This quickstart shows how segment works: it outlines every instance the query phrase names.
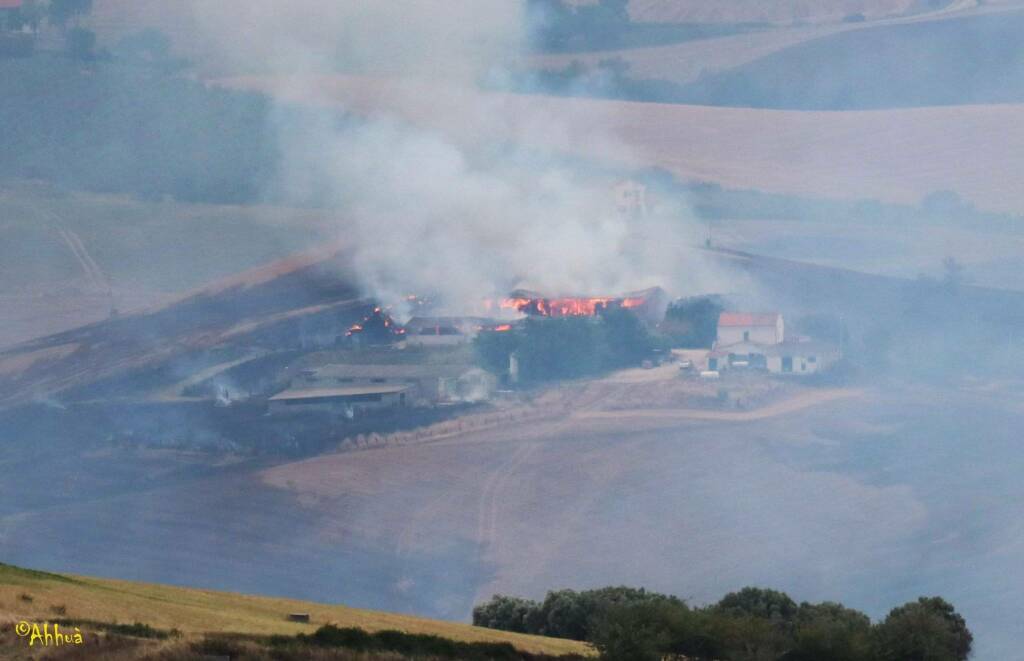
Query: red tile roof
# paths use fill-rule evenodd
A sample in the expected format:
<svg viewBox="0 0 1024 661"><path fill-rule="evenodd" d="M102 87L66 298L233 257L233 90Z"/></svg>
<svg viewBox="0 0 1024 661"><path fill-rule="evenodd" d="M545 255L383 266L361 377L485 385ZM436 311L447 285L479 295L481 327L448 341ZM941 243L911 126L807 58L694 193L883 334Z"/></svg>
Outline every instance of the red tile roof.
<svg viewBox="0 0 1024 661"><path fill-rule="evenodd" d="M781 313L768 313L762 314L731 312L722 312L719 318L718 325L727 327L732 326L776 326Z"/></svg>

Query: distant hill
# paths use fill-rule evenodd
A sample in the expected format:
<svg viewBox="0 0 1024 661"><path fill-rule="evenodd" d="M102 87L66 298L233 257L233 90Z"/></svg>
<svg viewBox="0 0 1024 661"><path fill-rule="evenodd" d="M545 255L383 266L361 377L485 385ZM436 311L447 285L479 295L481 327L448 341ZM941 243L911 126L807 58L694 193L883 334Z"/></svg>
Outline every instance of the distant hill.
<svg viewBox="0 0 1024 661"><path fill-rule="evenodd" d="M14 346L0 352L0 408L60 393L72 394L88 386L90 397L115 394L94 388L103 382L134 383L129 393L156 378L181 368L179 360L195 368L195 359L208 366L211 351L222 357L225 350L264 342L279 348L298 347L324 334L323 341L333 345L334 335L366 315L368 302L361 299L350 274L347 255L336 246L281 260L216 282L165 305L133 314L127 314Z"/></svg>
<svg viewBox="0 0 1024 661"><path fill-rule="evenodd" d="M852 15L860 14L869 19L906 13L918 7L925 7L929 4L918 0L719 0L713 3L702 0L630 0L628 10L632 20L642 22L730 23L735 22L758 22L779 23L836 21ZM596 0L575 0L576 4L589 4Z"/></svg>
<svg viewBox="0 0 1024 661"><path fill-rule="evenodd" d="M306 82L301 88L271 77L224 80L220 84L269 93L285 100L348 109L357 114L395 113L415 125L442 132L457 144L474 145L516 136L528 147L558 150L617 165L660 167L683 179L715 182L726 187L847 199L874 198L884 201L916 204L933 191L952 190L982 209L1018 213L1024 209L1024 190L1016 184L1024 136L1008 129L1019 122L1024 105L1003 105L903 109L881 112L807 112L713 107L529 95L489 94L463 89L432 89L411 81L335 75ZM498 103L507 110L477 122L464 122L464 106L478 107ZM530 130L553 119L562 118L557 134ZM617 141L595 140L593 136L611 136Z"/></svg>
<svg viewBox="0 0 1024 661"><path fill-rule="evenodd" d="M1024 49L1020 49L1020 35L1024 29L1024 11L879 26L839 33L797 44L733 69L709 75L686 88L683 96L687 102L700 104L810 110L842 110L947 105L1006 103L1024 101Z"/></svg>
<svg viewBox="0 0 1024 661"><path fill-rule="evenodd" d="M310 633L324 624L360 628L370 632L390 629L411 633L430 634L464 642L508 642L523 652L554 655L591 653L589 646L580 642L505 632L458 623L331 605L292 600L106 579L63 575L24 569L0 563L0 622L8 634L8 622L26 621L39 622L67 619L72 622L83 621L102 623L141 623L160 630L178 629L186 640L207 633L232 633L260 635ZM309 613L310 624L288 622L289 613ZM80 628L86 637L100 627L82 623ZM5 655L6 637L0 640L0 657ZM7 652L19 651L15 640Z"/></svg>

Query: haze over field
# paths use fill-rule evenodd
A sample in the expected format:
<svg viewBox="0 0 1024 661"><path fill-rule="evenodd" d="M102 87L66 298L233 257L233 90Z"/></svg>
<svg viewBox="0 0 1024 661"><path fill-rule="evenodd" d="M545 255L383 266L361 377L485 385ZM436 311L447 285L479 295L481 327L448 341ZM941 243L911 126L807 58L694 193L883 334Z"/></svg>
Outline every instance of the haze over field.
<svg viewBox="0 0 1024 661"><path fill-rule="evenodd" d="M547 590L629 584L678 595L699 607L750 584L785 590L797 601L840 601L880 622L893 606L930 594L950 599L975 634L973 661L1010 660L1024 644L1016 614L1024 610L1021 430L1024 426L1024 53L1021 3L882 0L569 3L609 12L554 14L564 35L517 0L96 1L92 14L40 33L34 54L0 58L0 425L0 561L43 569L307 599L460 620L496 591L538 600ZM825 346L804 368L835 354L836 370L801 378L754 367L751 347L717 359L741 364L733 374L710 363L721 310L785 319L786 347ZM712 310L671 331L666 302ZM77 27L95 30L98 42L84 54L63 45ZM330 411L288 409L303 398L355 398ZM412 403L421 378L393 375L442 371L429 399ZM558 297L591 310L568 320L550 312ZM484 402L460 391L467 374L489 386ZM362 382L341 372L315 382L325 366L373 373ZM357 406L390 398L402 404L368 412ZM532 364L566 373L529 380ZM425 340L399 326L418 315ZM656 299L656 320L633 314ZM0 621L20 606L2 602ZM547 328L575 330L570 342Z"/></svg>

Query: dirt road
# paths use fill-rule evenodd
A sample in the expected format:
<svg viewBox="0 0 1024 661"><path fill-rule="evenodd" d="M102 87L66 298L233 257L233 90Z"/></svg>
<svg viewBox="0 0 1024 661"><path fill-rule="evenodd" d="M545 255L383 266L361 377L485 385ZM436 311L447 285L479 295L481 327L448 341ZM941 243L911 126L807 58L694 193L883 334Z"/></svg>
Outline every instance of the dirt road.
<svg viewBox="0 0 1024 661"><path fill-rule="evenodd" d="M748 411L721 411L694 409L640 409L618 410L582 410L574 413L571 417L579 419L651 419L674 420L682 419L727 421L736 422L759 420L797 411L842 398L863 396L865 391L857 389L838 389L813 390L800 393L789 398L760 408Z"/></svg>

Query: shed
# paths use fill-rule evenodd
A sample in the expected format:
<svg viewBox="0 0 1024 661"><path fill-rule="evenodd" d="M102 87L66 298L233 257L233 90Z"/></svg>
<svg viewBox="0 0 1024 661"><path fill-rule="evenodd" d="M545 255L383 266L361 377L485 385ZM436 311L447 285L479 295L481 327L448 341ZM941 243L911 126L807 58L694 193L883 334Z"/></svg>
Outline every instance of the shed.
<svg viewBox="0 0 1024 661"><path fill-rule="evenodd" d="M357 386L402 386L408 388L407 397L409 403L430 405L450 401L478 401L489 397L495 386L496 381L493 376L473 365L444 363L432 364L414 363L410 364L332 364L311 371L302 378L301 386L334 388Z"/></svg>
<svg viewBox="0 0 1024 661"><path fill-rule="evenodd" d="M400 385L360 385L345 387L324 387L290 388L273 396L269 400L270 413L284 413L317 411L353 415L360 412L406 406L408 386Z"/></svg>

